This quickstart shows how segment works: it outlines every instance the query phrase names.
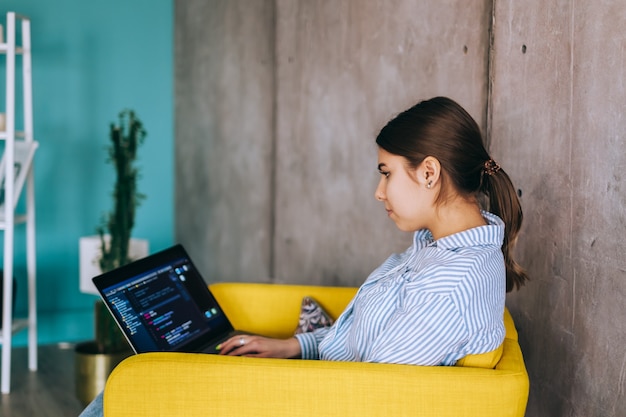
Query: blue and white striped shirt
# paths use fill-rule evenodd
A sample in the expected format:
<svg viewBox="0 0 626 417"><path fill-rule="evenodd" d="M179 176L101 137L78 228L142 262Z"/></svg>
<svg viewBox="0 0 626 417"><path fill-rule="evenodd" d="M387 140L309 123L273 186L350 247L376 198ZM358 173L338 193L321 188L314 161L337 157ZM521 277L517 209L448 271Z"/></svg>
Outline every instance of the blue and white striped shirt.
<svg viewBox="0 0 626 417"><path fill-rule="evenodd" d="M303 359L318 359L340 361L357 361L425 365L454 365L457 360L469 354L477 354L492 351L502 343L505 333L503 318L505 299L505 266L501 249L504 233L504 225L501 219L490 213L482 212L488 224L448 236L435 241L428 230L415 231L413 245L403 254L394 254L371 274L332 327L296 335L301 347Z"/></svg>

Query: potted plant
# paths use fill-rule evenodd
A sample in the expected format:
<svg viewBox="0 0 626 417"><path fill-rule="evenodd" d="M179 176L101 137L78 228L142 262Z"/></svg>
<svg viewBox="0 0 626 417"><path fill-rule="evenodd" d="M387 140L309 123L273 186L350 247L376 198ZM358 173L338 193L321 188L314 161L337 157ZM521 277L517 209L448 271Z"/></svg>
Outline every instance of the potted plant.
<svg viewBox="0 0 626 417"><path fill-rule="evenodd" d="M136 208L145 196L137 192L138 169L134 165L139 147L144 141L146 134L141 121L132 110L123 110L119 115L119 124L110 124L110 137L111 143L108 149L108 161L115 167L116 179L113 192L113 211L104 215L101 226L97 228L99 245L98 252L99 256L98 263L100 271L105 272L124 265L133 260L129 250ZM76 346L76 394L83 404L89 403L104 387L107 377L115 366L132 352L125 338L102 301L98 299L95 306L95 341L81 343Z"/></svg>

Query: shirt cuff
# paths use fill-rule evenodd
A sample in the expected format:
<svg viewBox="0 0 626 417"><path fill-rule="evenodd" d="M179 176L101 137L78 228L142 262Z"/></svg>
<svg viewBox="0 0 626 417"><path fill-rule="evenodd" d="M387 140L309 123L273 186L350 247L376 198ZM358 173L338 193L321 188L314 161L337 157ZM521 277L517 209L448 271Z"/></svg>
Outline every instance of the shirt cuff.
<svg viewBox="0 0 626 417"><path fill-rule="evenodd" d="M319 359L319 355L316 337L313 333L302 333L300 334L296 334L295 337L298 341L300 345L301 351L301 359Z"/></svg>

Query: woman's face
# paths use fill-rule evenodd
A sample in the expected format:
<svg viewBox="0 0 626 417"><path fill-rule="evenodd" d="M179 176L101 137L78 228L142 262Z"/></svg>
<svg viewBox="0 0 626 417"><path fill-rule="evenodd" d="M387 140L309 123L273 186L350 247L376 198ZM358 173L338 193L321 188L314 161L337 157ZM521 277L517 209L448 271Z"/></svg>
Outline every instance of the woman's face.
<svg viewBox="0 0 626 417"><path fill-rule="evenodd" d="M434 190L427 188L428 181L428 173L421 166L416 169L408 168L407 160L403 157L389 153L380 147L378 153L378 167L381 177L375 193L375 198L384 203L389 217L393 220L399 229L403 231L414 231L426 228L434 212Z"/></svg>

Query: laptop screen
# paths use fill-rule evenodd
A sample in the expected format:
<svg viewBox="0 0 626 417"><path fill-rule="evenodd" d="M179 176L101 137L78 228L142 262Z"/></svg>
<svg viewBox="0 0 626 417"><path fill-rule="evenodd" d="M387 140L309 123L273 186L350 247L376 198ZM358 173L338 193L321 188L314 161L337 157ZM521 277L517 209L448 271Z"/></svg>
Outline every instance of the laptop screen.
<svg viewBox="0 0 626 417"><path fill-rule="evenodd" d="M183 248L178 245L95 278L94 282L111 312L115 317L135 351L139 353L155 351L177 351L192 352L232 329L231 325Z"/></svg>

